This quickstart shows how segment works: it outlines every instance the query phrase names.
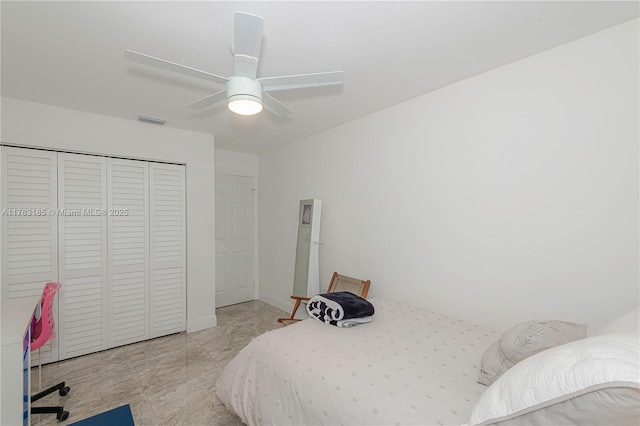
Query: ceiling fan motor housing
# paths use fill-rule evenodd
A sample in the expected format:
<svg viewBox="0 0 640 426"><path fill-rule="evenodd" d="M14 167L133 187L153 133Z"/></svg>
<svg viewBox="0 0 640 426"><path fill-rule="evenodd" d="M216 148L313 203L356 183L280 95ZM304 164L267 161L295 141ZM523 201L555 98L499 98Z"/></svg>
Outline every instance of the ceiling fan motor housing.
<svg viewBox="0 0 640 426"><path fill-rule="evenodd" d="M262 110L262 86L260 82L249 77L237 76L232 76L227 82L227 89L228 105L231 110L245 115L251 115L246 112L241 112L236 111L238 105L242 107L238 108L243 111L249 106L259 110L250 113L253 114Z"/></svg>

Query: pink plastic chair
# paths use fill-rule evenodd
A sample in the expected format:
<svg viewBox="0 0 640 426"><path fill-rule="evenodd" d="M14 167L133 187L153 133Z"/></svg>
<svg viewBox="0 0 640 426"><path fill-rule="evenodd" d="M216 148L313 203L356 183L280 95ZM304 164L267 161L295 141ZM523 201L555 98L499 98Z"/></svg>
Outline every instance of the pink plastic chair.
<svg viewBox="0 0 640 426"><path fill-rule="evenodd" d="M31 335L31 351L39 350L39 354L38 358L39 364L39 376L41 381L40 348L55 336L55 324L53 316L53 303L56 292L63 286L59 283L53 282L48 282L43 289L41 300L41 315L39 320L32 324ZM31 414L56 413L58 421L62 421L68 418L70 412L64 411L62 406L51 406L47 407L31 407ZM40 399L56 391L62 396L67 395L70 389L64 381L60 383L36 394L31 397L31 403Z"/></svg>

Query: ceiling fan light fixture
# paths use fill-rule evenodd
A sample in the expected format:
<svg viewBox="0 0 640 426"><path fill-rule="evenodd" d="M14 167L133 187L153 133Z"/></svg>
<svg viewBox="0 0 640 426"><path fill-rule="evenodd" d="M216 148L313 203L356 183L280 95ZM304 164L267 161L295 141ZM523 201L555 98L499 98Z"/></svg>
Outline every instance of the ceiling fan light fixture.
<svg viewBox="0 0 640 426"><path fill-rule="evenodd" d="M228 107L233 112L242 115L253 115L258 113L263 110L262 103L262 84L258 81L247 77L237 76L232 76L227 83Z"/></svg>
<svg viewBox="0 0 640 426"><path fill-rule="evenodd" d="M250 95L237 95L228 98L228 108L233 112L240 115L253 115L261 112L263 108L261 103L259 99Z"/></svg>

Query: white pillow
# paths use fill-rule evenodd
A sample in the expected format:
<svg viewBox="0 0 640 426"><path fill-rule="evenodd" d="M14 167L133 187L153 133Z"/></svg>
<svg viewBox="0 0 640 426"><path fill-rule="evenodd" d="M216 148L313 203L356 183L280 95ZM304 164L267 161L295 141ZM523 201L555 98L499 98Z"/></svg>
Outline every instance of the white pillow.
<svg viewBox="0 0 640 426"><path fill-rule="evenodd" d="M613 320L603 327L596 331L591 335L595 336L613 333L640 333L640 307L637 307L633 310L628 312Z"/></svg>
<svg viewBox="0 0 640 426"><path fill-rule="evenodd" d="M587 333L587 325L555 320L534 320L520 323L504 332L500 340L486 350L481 359L481 366L477 382L488 386L497 380L501 375L515 364L532 355L547 349L585 337Z"/></svg>
<svg viewBox="0 0 640 426"><path fill-rule="evenodd" d="M555 415L560 414L557 424L571 424L571 407L574 400L592 393L623 388L628 389L632 400L638 401L640 385L640 340L637 334L609 334L578 340L543 351L521 361L507 371L485 391L471 413L469 425L485 425L502 422L515 424L537 410L545 410L553 405ZM625 424L629 418L637 423L639 412L639 401L623 407L606 407L607 415L624 416ZM594 407L593 413L579 413L586 416L596 424L601 424L597 416L602 415L602 407ZM608 404L615 404L615 398L610 398ZM562 404L566 404L565 411Z"/></svg>

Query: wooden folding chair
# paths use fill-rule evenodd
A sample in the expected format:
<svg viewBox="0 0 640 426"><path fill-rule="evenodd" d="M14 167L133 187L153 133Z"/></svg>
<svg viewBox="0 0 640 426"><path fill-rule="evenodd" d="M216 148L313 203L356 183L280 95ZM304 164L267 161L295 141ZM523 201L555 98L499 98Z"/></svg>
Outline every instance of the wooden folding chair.
<svg viewBox="0 0 640 426"><path fill-rule="evenodd" d="M362 280L338 274L337 272L334 272L328 288L327 293L346 291L350 292L366 299L371 284L370 280ZM310 300L309 297L298 296L292 295L291 298L295 300L295 303L290 317L286 318L278 318L277 322L287 325L301 320L294 318L301 302Z"/></svg>

